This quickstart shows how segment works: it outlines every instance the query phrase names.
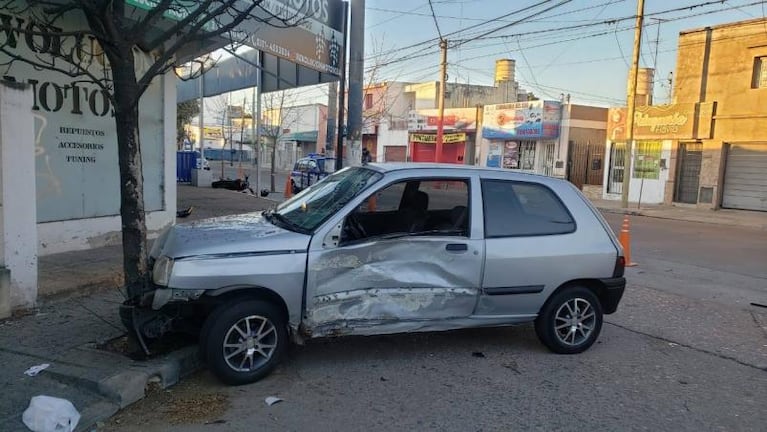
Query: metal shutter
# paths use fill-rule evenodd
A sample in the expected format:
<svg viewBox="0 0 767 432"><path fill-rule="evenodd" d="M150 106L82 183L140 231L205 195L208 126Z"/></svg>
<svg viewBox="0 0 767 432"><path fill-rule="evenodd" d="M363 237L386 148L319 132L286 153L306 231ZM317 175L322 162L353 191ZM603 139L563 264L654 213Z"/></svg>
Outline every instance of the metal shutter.
<svg viewBox="0 0 767 432"><path fill-rule="evenodd" d="M724 184L722 206L726 208L767 211L767 142L758 144L731 144L727 155Z"/></svg>

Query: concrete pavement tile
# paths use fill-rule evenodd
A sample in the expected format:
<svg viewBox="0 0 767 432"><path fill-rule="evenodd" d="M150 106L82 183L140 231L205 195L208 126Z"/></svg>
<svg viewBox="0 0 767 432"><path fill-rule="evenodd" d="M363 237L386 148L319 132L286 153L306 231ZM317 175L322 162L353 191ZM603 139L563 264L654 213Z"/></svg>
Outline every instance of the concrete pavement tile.
<svg viewBox="0 0 767 432"><path fill-rule="evenodd" d="M42 307L34 314L15 320L7 321L0 325L0 347L7 347L16 352L52 359L60 358L67 351L89 343L106 341L124 333L118 314L118 308L121 298L119 293L108 291L85 297L76 298L49 304Z"/></svg>
<svg viewBox="0 0 767 432"><path fill-rule="evenodd" d="M35 377L27 377L22 373L30 366L41 363L40 359L23 355L10 353L0 350L0 364L3 364L3 372L0 376L0 385L3 389L3 396L0 400L0 431L28 431L21 419L22 413L28 407L31 397L39 395L46 395L66 399L73 403L80 413L82 417L79 430L84 430L83 425L93 424L95 418L102 419L107 418L115 413L119 407L96 392L80 386L71 384L57 379L57 375L45 370ZM54 369L57 365L53 364L50 369Z"/></svg>

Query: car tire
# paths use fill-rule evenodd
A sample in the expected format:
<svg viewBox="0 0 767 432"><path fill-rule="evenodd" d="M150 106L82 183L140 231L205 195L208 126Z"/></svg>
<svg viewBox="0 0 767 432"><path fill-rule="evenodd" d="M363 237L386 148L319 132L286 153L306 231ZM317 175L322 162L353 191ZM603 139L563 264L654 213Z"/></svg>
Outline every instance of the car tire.
<svg viewBox="0 0 767 432"><path fill-rule="evenodd" d="M272 303L256 300L249 300L225 304L215 310L207 319L201 333L201 353L209 368L218 379L228 385L241 385L255 382L266 376L279 364L285 353L289 343L287 327L287 318L281 310Z"/></svg>
<svg viewBox="0 0 767 432"><path fill-rule="evenodd" d="M541 342L553 352L561 354L576 354L587 350L596 340L600 334L603 322L603 314L600 302L594 292L584 287L569 287L557 293L547 301L541 310L535 322L535 331Z"/></svg>

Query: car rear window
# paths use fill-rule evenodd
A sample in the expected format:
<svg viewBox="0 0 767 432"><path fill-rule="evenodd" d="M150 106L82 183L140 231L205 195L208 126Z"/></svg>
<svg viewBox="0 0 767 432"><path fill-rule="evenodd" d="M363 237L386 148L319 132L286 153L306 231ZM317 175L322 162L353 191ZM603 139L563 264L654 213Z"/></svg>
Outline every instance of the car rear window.
<svg viewBox="0 0 767 432"><path fill-rule="evenodd" d="M482 180L485 228L485 234L486 238L501 237L534 236L565 234L575 231L576 224L569 212L561 201L552 190L542 184L527 182L496 180Z"/></svg>

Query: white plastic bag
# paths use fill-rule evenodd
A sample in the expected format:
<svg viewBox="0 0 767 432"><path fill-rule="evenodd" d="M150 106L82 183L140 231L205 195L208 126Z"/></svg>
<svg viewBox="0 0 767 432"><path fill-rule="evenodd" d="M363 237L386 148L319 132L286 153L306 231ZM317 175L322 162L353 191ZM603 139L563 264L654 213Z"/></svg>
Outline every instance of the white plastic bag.
<svg viewBox="0 0 767 432"><path fill-rule="evenodd" d="M24 411L22 419L25 425L34 432L73 432L75 429L80 419L80 414L70 401L63 399L43 395L41 396L35 396L31 399L29 407Z"/></svg>

